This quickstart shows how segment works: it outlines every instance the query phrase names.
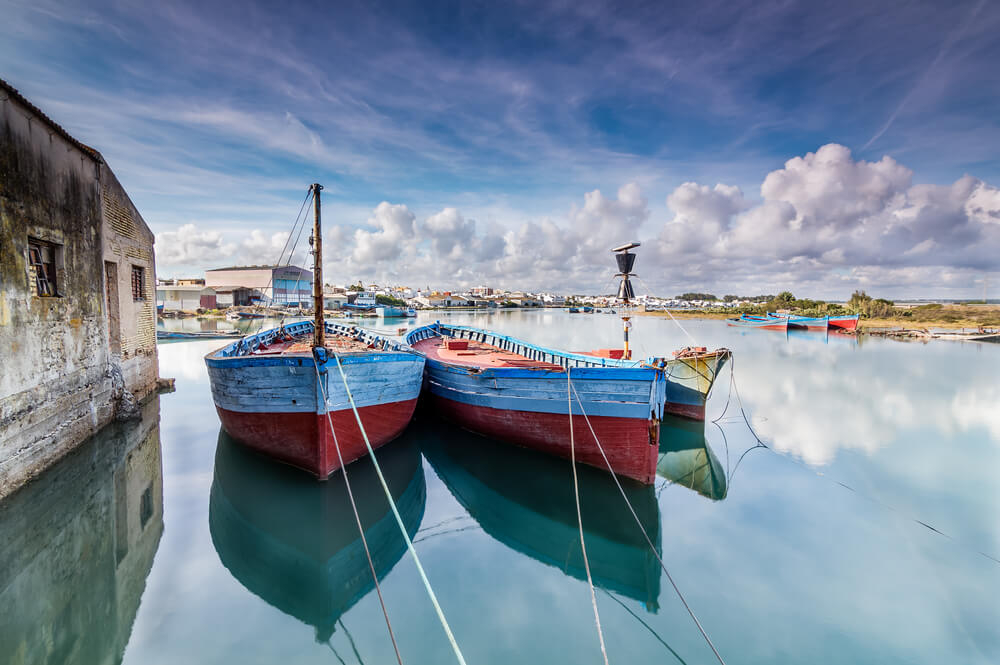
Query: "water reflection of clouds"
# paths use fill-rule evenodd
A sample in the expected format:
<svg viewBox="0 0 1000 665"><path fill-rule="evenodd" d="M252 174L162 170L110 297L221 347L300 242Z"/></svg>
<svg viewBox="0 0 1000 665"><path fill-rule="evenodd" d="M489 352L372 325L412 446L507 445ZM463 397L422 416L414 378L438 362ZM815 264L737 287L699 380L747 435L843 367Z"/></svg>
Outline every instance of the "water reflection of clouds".
<svg viewBox="0 0 1000 665"><path fill-rule="evenodd" d="M945 438L980 427L984 428L1000 442L1000 390L996 388L995 363L966 363L961 372L955 371L955 356L925 347L894 349L882 346L859 353L844 353L842 349L790 342L771 353L738 353L736 377L757 433L778 450L796 455L811 465L830 464L838 450L857 450L870 454L913 431Z"/></svg>
<svg viewBox="0 0 1000 665"><path fill-rule="evenodd" d="M976 427L984 427L989 431L994 442L1000 445L1000 388L995 384L999 379L994 376L993 385L982 385L977 389L968 389L956 394L952 402L952 411L956 421L964 430L970 430Z"/></svg>
<svg viewBox="0 0 1000 665"><path fill-rule="evenodd" d="M229 343L232 340L215 339L204 341L184 341L159 344L157 348L159 358L160 376L198 382L208 382L207 373L204 362L204 358L208 353Z"/></svg>

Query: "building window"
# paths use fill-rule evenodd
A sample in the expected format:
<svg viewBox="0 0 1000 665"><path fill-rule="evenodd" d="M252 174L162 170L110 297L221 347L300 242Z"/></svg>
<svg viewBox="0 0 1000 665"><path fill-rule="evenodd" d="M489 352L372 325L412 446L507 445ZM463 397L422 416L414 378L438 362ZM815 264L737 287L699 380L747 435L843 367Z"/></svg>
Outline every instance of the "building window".
<svg viewBox="0 0 1000 665"><path fill-rule="evenodd" d="M153 513L152 488L152 484L146 488L141 497L140 508L140 522L142 527L144 528Z"/></svg>
<svg viewBox="0 0 1000 665"><path fill-rule="evenodd" d="M59 254L60 246L49 242L29 238L28 247L29 268L35 283L36 295L41 296L59 296L57 281L57 261Z"/></svg>
<svg viewBox="0 0 1000 665"><path fill-rule="evenodd" d="M144 268L140 266L136 266L132 265L132 275L131 280L133 301L140 301L144 300L145 289Z"/></svg>

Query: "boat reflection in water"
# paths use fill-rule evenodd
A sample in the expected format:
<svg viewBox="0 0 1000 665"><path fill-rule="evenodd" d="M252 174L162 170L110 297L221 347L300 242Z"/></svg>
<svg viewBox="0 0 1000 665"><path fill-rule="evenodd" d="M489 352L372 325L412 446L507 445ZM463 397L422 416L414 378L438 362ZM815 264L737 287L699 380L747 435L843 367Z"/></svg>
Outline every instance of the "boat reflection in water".
<svg viewBox="0 0 1000 665"><path fill-rule="evenodd" d="M727 493L727 479L721 464L707 443L704 422L696 422L667 415L661 422L660 428L659 459L657 465L657 475L694 491L713 500L723 500Z"/></svg>
<svg viewBox="0 0 1000 665"><path fill-rule="evenodd" d="M334 472L326 483L318 483L306 473L262 457L235 442L220 429L210 501L209 522L213 542L222 563L244 587L279 610L315 627L317 642L328 642L340 617L375 588L341 471ZM406 546L369 457L364 457L346 467L377 575L382 580L406 552ZM407 437L379 448L377 458L409 535L413 537L421 522L426 504L426 489L419 451Z"/></svg>
<svg viewBox="0 0 1000 665"><path fill-rule="evenodd" d="M557 568L579 580L587 579L581 552L570 462L541 453L500 443L437 421L431 429L425 421L411 424L411 434L418 439L425 457L456 499L487 534L519 552ZM660 567L609 473L578 463L580 501L588 557L594 584L643 602L649 611L657 611L660 588ZM622 478L622 486L657 551L661 552L659 511L653 487Z"/></svg>

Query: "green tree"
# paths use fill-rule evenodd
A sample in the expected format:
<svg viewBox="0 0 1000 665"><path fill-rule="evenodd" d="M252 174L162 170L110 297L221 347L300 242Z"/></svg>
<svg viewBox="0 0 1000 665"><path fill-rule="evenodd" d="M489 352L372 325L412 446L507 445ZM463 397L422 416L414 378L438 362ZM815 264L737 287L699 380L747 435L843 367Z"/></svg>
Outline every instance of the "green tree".
<svg viewBox="0 0 1000 665"><path fill-rule="evenodd" d="M399 307L406 307L406 303L404 300L382 294L376 294L376 300L377 304Z"/></svg>

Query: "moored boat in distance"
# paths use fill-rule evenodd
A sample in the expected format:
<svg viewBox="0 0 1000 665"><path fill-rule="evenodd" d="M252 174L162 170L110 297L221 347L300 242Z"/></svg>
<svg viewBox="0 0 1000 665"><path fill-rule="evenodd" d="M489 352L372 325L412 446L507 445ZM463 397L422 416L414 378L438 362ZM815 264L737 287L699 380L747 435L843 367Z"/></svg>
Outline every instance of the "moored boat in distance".
<svg viewBox="0 0 1000 665"><path fill-rule="evenodd" d="M243 333L237 330L196 331L178 331L156 330L156 338L160 340L195 339L230 338L242 337Z"/></svg>
<svg viewBox="0 0 1000 665"><path fill-rule="evenodd" d="M409 315L407 310L397 307L387 305L383 305L376 308L375 311L376 315L380 318L403 318Z"/></svg>
<svg viewBox="0 0 1000 665"><path fill-rule="evenodd" d="M817 317L808 317L790 314L768 313L768 318L784 318L788 320L788 324L789 329L801 329L821 331L827 331L829 327L829 316Z"/></svg>
<svg viewBox="0 0 1000 665"><path fill-rule="evenodd" d="M314 265L315 321L299 321L245 337L205 356L214 403L224 428L237 441L264 454L307 471L323 480L343 465L366 455L368 450L354 412L355 406L373 449L399 436L411 418L421 386L424 358L398 342L355 327L324 322L322 308L322 274L319 211L319 185L312 186L316 209L314 231Z"/></svg>
<svg viewBox="0 0 1000 665"><path fill-rule="evenodd" d="M857 314L851 315L833 316L829 317L829 329L848 330L856 330L859 320L859 315Z"/></svg>
<svg viewBox="0 0 1000 665"><path fill-rule="evenodd" d="M736 319L727 319L727 324L731 326L783 331L787 332L788 328L788 319L775 319L767 317L753 317L749 315L745 315Z"/></svg>

